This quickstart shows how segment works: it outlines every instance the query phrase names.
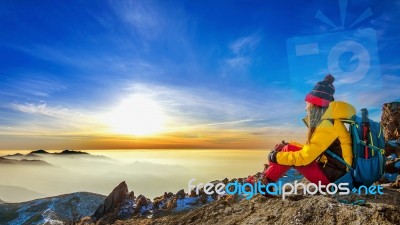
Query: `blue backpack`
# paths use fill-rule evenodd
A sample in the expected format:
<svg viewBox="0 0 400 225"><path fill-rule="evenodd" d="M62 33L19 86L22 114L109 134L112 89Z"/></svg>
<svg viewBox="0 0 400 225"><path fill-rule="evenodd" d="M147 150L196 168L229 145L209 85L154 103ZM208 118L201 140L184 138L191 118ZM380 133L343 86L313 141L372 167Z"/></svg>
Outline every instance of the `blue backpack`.
<svg viewBox="0 0 400 225"><path fill-rule="evenodd" d="M327 153L347 166L349 172L341 178L340 178L334 183L340 183L345 182L350 184L350 189L354 186L358 187L359 186L364 185L368 187L380 179L384 172L385 162L385 141L383 136L383 132L381 124L368 118L368 113L367 109L361 109L362 117L356 116L356 115L350 120L342 120L342 122L349 125L349 131L352 138L353 160L353 167L348 164L340 157L328 149Z"/></svg>

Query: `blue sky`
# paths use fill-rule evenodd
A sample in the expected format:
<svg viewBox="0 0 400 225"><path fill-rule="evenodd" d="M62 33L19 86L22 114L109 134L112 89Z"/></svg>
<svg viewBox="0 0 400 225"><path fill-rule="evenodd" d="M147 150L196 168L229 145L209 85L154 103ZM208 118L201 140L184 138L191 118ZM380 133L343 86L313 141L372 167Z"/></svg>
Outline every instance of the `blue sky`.
<svg viewBox="0 0 400 225"><path fill-rule="evenodd" d="M96 148L187 147L236 147L263 148L281 139L302 138L305 132L299 121L304 114L304 96L328 71L337 76L335 99L349 102L358 108L368 107L373 118L379 119L382 103L399 100L398 87L400 83L399 37L400 3L395 1L339 1L105 1L8 1L0 4L0 55L0 139L3 144L0 149L29 148ZM151 136L130 135L125 132L116 132L107 118L122 115L115 112L125 102L138 96L144 99L162 113L163 127ZM140 111L147 106L137 105L125 110ZM127 120L127 125L134 126L139 122ZM165 145L148 144L157 142Z"/></svg>

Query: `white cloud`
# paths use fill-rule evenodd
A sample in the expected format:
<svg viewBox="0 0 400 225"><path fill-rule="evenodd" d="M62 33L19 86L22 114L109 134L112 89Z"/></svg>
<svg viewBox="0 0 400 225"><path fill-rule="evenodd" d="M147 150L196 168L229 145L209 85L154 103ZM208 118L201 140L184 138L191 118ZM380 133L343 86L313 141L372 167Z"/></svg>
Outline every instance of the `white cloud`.
<svg viewBox="0 0 400 225"><path fill-rule="evenodd" d="M53 93L64 90L68 87L53 80L46 78L40 74L34 74L30 76L32 78L26 78L20 79L16 78L10 79L4 83L4 88L10 88L13 92L7 91L2 92L3 95L14 96L18 96L25 95L41 97L49 97Z"/></svg>
<svg viewBox="0 0 400 225"><path fill-rule="evenodd" d="M251 55L258 45L262 38L262 37L259 33L255 33L250 35L239 38L232 42L229 46L230 52L231 52L231 56L226 59L225 58L225 62L224 66L227 66L227 68L223 68L224 71L223 74L224 75L228 73L231 73L230 69L244 69L252 63L252 59Z"/></svg>
<svg viewBox="0 0 400 225"><path fill-rule="evenodd" d="M241 57L240 56L236 57L227 59L227 64L232 67L235 68L245 67L251 63L251 58L249 57Z"/></svg>
<svg viewBox="0 0 400 225"><path fill-rule="evenodd" d="M0 129L0 133L5 134L26 134L33 135L37 134L44 135L77 135L75 134L83 135L96 134L104 131L105 127L97 117L95 112L86 112L76 109L71 109L60 106L50 106L44 102L39 103L23 103L25 104L15 103L11 104L7 107L21 114L15 114L13 118L14 123L10 126Z"/></svg>
<svg viewBox="0 0 400 225"><path fill-rule="evenodd" d="M19 111L25 113L41 115L59 118L61 119L64 118L71 116L72 112L66 108L56 107L48 107L46 103L35 104L31 103L19 104L13 103L15 104L11 104L11 108L17 111Z"/></svg>
<svg viewBox="0 0 400 225"><path fill-rule="evenodd" d="M110 4L120 18L127 23L133 27L137 33L141 35L145 38L155 38L162 34L165 29L167 21L169 18L164 15L161 9L158 8L157 4L155 4L150 1L111 1Z"/></svg>
<svg viewBox="0 0 400 225"><path fill-rule="evenodd" d="M261 35L257 33L242 37L234 41L230 46L230 50L231 50L233 54L237 55L241 55L246 54L251 51L255 49L261 40Z"/></svg>

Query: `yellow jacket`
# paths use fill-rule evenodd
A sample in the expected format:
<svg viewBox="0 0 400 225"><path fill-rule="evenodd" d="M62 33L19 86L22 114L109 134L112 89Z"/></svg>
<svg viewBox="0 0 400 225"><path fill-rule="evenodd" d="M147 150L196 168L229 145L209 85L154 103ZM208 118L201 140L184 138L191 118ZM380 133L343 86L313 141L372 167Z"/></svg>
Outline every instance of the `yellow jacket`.
<svg viewBox="0 0 400 225"><path fill-rule="evenodd" d="M276 159L278 164L292 166L305 166L316 160L319 156L323 156L318 160L325 163L327 162L327 157L321 154L338 138L339 139L343 158L349 165L352 165L353 154L352 153L352 142L350 134L341 120L344 119L350 119L356 112L353 106L344 102L334 101L329 104L328 109L321 118L321 122L314 131L309 144L303 145L301 150L294 152L277 152Z"/></svg>

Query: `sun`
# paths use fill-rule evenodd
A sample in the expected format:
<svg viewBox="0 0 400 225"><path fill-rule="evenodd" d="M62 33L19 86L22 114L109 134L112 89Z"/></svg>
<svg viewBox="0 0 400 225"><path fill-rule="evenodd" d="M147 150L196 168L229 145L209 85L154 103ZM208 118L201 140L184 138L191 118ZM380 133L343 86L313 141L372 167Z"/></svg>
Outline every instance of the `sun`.
<svg viewBox="0 0 400 225"><path fill-rule="evenodd" d="M148 96L138 95L134 95L122 101L107 117L107 122L111 128L115 133L126 134L137 136L146 136L153 135L160 132L164 129L165 120L165 116L163 112L162 107L155 101Z"/></svg>

